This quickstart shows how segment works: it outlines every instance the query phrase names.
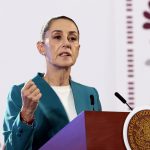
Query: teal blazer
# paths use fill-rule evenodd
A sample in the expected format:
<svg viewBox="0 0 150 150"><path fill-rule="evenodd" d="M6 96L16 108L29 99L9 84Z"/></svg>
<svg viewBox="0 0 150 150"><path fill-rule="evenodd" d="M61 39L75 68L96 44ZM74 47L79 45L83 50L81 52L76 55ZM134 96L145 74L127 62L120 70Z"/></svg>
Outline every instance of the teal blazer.
<svg viewBox="0 0 150 150"><path fill-rule="evenodd" d="M5 144L6 146L6 150L37 150L67 124L69 123L69 120L64 108L60 100L56 94L46 81L43 78L43 74L39 73L38 74L38 75L32 79L36 85L40 90L42 94L42 96L40 100L37 108L35 112L35 119L34 124L30 126L20 121L20 111L22 106L21 91L21 90L24 85L25 84L17 85L13 86L9 94L8 93L8 98L6 112L4 118L3 131ZM94 110L99 111L101 111L101 106L98 93L95 88L89 87L83 85L70 80L70 83L73 94L75 105L76 110L77 114L78 114L85 110L92 111L93 109L90 102L90 95L94 95Z"/></svg>

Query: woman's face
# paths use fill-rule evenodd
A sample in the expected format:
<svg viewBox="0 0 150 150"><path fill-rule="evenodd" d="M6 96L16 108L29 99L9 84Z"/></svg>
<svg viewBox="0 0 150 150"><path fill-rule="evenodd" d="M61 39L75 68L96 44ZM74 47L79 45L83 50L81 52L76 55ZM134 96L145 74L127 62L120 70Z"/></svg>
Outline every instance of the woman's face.
<svg viewBox="0 0 150 150"><path fill-rule="evenodd" d="M50 65L61 68L71 67L76 61L79 51L79 46L80 48L79 41L79 36L78 31L76 27L73 22L70 21L65 19L59 19L54 21L53 21L50 28L46 33L44 43L45 54L48 65Z"/></svg>

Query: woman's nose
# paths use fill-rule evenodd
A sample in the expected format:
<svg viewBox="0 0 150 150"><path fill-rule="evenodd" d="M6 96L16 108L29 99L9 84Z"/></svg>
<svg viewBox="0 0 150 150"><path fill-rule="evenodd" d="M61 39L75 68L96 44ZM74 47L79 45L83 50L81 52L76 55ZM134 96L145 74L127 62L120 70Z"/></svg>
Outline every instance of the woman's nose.
<svg viewBox="0 0 150 150"><path fill-rule="evenodd" d="M69 42L68 38L64 38L63 41L63 47L71 48L70 42Z"/></svg>
<svg viewBox="0 0 150 150"><path fill-rule="evenodd" d="M64 43L69 43L69 39L66 37L64 37L63 40Z"/></svg>

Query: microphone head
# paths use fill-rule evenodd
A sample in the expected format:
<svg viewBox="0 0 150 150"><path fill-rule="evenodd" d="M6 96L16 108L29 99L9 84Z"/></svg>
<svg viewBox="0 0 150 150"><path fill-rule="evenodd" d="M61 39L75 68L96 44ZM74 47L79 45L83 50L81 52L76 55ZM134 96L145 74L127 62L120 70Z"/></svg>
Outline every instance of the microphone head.
<svg viewBox="0 0 150 150"><path fill-rule="evenodd" d="M124 103L126 103L126 100L117 92L115 92L114 95L120 100Z"/></svg>
<svg viewBox="0 0 150 150"><path fill-rule="evenodd" d="M91 95L90 96L91 105L94 105L94 97L95 96Z"/></svg>

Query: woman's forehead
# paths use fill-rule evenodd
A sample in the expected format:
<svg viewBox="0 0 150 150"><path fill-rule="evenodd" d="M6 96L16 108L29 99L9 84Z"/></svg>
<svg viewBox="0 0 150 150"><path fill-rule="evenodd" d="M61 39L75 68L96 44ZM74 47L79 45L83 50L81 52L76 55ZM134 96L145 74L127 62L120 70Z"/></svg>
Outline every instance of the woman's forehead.
<svg viewBox="0 0 150 150"><path fill-rule="evenodd" d="M65 19L60 19L53 21L51 25L50 26L49 31L52 32L56 31L61 32L61 31L64 32L74 32L78 33L77 27L75 25L72 21Z"/></svg>

